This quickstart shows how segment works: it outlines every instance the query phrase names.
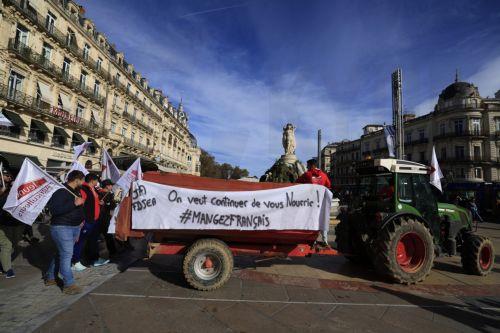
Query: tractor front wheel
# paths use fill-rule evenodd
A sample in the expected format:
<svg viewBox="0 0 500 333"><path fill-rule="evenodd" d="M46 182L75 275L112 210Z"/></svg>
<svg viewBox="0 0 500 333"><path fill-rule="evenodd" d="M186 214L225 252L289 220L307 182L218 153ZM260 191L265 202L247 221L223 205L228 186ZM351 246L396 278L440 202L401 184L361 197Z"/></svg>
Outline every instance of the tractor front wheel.
<svg viewBox="0 0 500 333"><path fill-rule="evenodd" d="M434 257L434 248L432 236L426 226L421 222L409 217L401 217L388 225L382 230L377 242L377 252L375 260L375 266L379 273L388 277L395 282L407 284L413 284L424 280L429 273L433 265Z"/></svg>
<svg viewBox="0 0 500 333"><path fill-rule="evenodd" d="M469 274L478 275L483 276L489 274L492 269L494 260L494 248L492 243L488 238L470 234L465 239L461 251L461 258L463 269Z"/></svg>

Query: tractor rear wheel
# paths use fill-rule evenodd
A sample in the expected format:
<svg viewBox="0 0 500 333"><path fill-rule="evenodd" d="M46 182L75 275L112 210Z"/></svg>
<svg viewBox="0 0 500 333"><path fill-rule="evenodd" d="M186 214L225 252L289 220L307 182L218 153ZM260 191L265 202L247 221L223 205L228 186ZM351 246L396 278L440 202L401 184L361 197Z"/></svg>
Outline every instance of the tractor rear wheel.
<svg viewBox="0 0 500 333"><path fill-rule="evenodd" d="M184 257L183 264L183 271L186 281L195 289L203 291L209 291L217 289L224 285L230 279L234 264L233 255L225 243L217 239L200 239L191 245Z"/></svg>
<svg viewBox="0 0 500 333"><path fill-rule="evenodd" d="M378 272L396 282L407 284L413 284L424 280L429 273L433 265L434 257L434 246L432 237L429 231L425 225L416 219L409 217L400 217L385 227L381 232L376 243L377 248L375 260L375 267Z"/></svg>
<svg viewBox="0 0 500 333"><path fill-rule="evenodd" d="M492 269L494 260L494 248L492 243L488 238L476 235L470 234L465 238L461 251L461 258L463 269L469 274L478 275L483 276L489 274Z"/></svg>

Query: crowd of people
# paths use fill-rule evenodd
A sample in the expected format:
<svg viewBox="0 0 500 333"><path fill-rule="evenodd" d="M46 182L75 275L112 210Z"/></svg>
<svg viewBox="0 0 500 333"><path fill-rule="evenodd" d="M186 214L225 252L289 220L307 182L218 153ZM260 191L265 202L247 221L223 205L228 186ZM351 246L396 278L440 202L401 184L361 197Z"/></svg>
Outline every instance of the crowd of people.
<svg viewBox="0 0 500 333"><path fill-rule="evenodd" d="M56 278L62 276L63 292L67 294L76 294L82 291L75 283L73 272L108 264L111 260L100 257L99 238L104 241L111 259L117 254L117 242L112 234L108 234L108 230L113 211L117 207L113 190L113 182L108 179L100 181L99 176L93 173L85 174L81 171L75 170L68 173L64 187L56 191L47 204L47 212L50 217L50 235L56 250L45 274L45 286L57 285ZM7 211L0 209L0 273L7 278L14 278L15 274L12 264L12 260L15 256L15 249L26 231L27 225L17 220ZM12 174L6 169L2 174L3 181L0 190L0 207L3 207L8 197L13 180Z"/></svg>

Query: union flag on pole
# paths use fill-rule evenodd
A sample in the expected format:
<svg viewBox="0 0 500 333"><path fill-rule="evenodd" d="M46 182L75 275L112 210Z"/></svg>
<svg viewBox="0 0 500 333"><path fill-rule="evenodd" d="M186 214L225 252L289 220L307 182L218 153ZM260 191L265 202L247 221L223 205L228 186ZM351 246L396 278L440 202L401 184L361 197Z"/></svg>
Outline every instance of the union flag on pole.
<svg viewBox="0 0 500 333"><path fill-rule="evenodd" d="M136 160L126 171L119 179L116 183L116 185L120 187L125 195L129 193L128 192L131 186L131 183L137 180L142 180L143 176L143 175L140 162L140 158L137 158Z"/></svg>
<svg viewBox="0 0 500 333"><path fill-rule="evenodd" d="M32 225L45 206L48 201L56 190L65 187L41 169L29 159L25 158L19 173L12 186L3 209L11 214L13 217L26 224Z"/></svg>
<svg viewBox="0 0 500 333"><path fill-rule="evenodd" d="M109 179L114 183L116 183L120 178L120 173L108 152L104 149L103 148L103 153L101 161L102 172L101 177L102 180Z"/></svg>
<svg viewBox="0 0 500 333"><path fill-rule="evenodd" d="M76 161L87 149L92 143L90 142L85 142L81 144L73 147L74 149L74 154L73 161Z"/></svg>

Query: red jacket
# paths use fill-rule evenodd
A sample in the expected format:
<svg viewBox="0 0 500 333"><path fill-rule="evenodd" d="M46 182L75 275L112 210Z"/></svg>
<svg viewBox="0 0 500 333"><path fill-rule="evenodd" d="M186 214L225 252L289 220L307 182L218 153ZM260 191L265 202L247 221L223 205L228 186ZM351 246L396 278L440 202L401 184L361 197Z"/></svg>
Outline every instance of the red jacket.
<svg viewBox="0 0 500 333"><path fill-rule="evenodd" d="M91 222L95 222L98 220L100 213L100 200L96 191L94 187L90 186L85 181L82 185L81 194L83 199L85 200L84 205L84 209L85 217L86 221Z"/></svg>
<svg viewBox="0 0 500 333"><path fill-rule="evenodd" d="M329 178L328 175L321 170L317 168L310 170L307 171L299 177L296 181L298 183L311 184L315 184L322 185L328 188L331 188L331 183Z"/></svg>

